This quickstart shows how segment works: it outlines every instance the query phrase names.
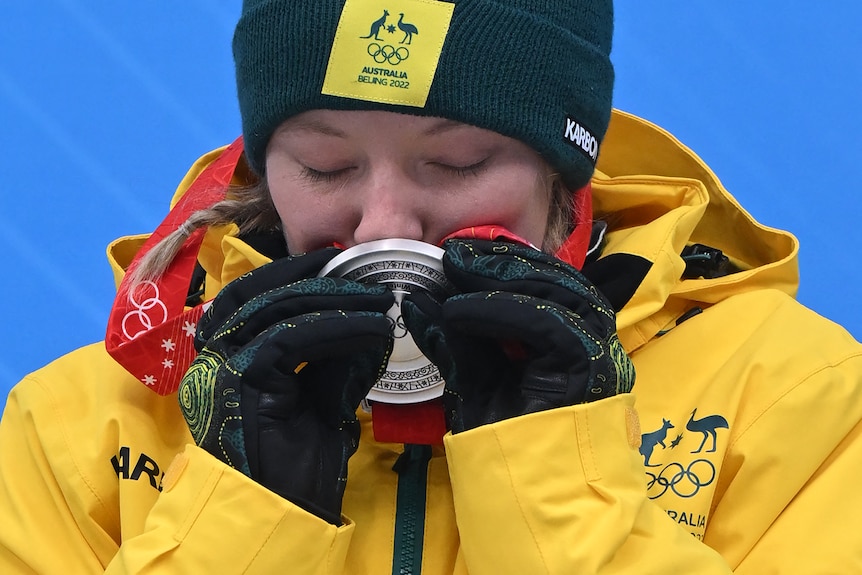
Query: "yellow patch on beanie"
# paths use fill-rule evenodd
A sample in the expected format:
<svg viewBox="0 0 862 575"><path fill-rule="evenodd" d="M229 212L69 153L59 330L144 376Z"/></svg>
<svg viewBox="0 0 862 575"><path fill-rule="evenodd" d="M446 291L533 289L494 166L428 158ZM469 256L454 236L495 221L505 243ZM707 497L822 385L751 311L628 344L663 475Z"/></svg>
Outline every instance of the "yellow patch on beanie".
<svg viewBox="0 0 862 575"><path fill-rule="evenodd" d="M331 50L322 90L324 94L375 102L424 107L433 81L454 8L453 3L431 0L347 0L342 11Z"/></svg>

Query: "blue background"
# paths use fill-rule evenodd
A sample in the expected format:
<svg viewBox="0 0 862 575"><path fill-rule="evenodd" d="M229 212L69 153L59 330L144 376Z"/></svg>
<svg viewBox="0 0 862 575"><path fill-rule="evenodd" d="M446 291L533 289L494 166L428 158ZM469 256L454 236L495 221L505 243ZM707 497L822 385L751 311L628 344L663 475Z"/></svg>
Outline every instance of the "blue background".
<svg viewBox="0 0 862 575"><path fill-rule="evenodd" d="M0 23L0 178L0 247L4 256L0 284L0 406L9 388L27 373L78 346L101 340L115 289L105 257L105 245L117 236L151 231L165 215L169 199L188 166L203 152L231 141L240 133L229 39L241 4L239 0L202 0L127 2L96 0L33 0L5 4ZM857 139L862 130L859 108L862 3L829 1L813 5L771 1L749 2L633 1L617 2L614 59L617 72L615 106L659 123L696 151L747 209L764 224L793 231L802 240L800 301L848 328L858 340L862 337L862 314L856 305L860 295L858 166L862 157Z"/></svg>

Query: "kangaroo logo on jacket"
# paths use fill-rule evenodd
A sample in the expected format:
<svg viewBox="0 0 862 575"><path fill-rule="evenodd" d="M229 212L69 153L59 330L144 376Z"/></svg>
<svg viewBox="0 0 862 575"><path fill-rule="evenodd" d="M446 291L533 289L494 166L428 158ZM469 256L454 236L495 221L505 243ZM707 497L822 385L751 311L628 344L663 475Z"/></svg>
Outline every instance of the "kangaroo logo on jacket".
<svg viewBox="0 0 862 575"><path fill-rule="evenodd" d="M730 427L723 415L711 414L699 417L695 407L681 429L670 420L663 418L660 425L652 431L642 434L639 452L643 456L647 482L647 494L650 499L658 500L669 516L680 524L688 527L693 536L701 539L705 530L708 512L718 471L716 464L723 455L719 450L719 432Z"/></svg>
<svg viewBox="0 0 862 575"><path fill-rule="evenodd" d="M323 94L368 101L424 107L432 84L454 9L454 4L435 0L347 0L341 14L332 47L322 90Z"/></svg>

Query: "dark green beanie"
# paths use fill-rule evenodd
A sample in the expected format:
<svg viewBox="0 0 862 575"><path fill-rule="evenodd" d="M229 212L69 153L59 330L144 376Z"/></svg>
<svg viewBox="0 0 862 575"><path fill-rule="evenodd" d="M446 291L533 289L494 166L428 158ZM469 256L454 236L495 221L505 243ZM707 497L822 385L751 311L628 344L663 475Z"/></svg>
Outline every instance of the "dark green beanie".
<svg viewBox="0 0 862 575"><path fill-rule="evenodd" d="M421 9L450 10L453 4L423 0L347 0L352 9L343 16L367 32L369 36L344 33L346 23L339 24L346 0L244 0L233 43L239 103L247 158L257 174L264 175L266 146L275 129L289 117L311 109L378 110L447 118L495 131L527 143L546 158L573 190L587 183L593 172L600 142L610 119L614 73L609 57L613 30L612 0L456 0L448 28L435 37L427 18L421 18ZM382 82L396 95L405 82L416 81L417 73L403 71L428 49L441 51L423 105L405 104L396 99L373 101L351 93L324 88L334 40L350 48L357 73L342 74L363 90L363 83Z"/></svg>

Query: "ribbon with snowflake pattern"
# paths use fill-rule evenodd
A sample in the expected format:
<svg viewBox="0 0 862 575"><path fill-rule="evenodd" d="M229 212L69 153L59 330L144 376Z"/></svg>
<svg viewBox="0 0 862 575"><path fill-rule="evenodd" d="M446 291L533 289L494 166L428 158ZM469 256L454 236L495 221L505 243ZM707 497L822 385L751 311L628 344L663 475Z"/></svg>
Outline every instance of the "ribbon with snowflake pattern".
<svg viewBox="0 0 862 575"><path fill-rule="evenodd" d="M192 213L211 206L224 198L243 150L242 138L238 138L204 169L135 256L122 281L109 316L105 343L107 351L117 362L149 388L161 395L175 393L186 370L196 354L193 343L196 327L207 303L188 308L185 304L197 257L206 229L200 228L191 233L164 274L153 281L147 281L134 286L130 285L130 272L153 246L183 225Z"/></svg>

